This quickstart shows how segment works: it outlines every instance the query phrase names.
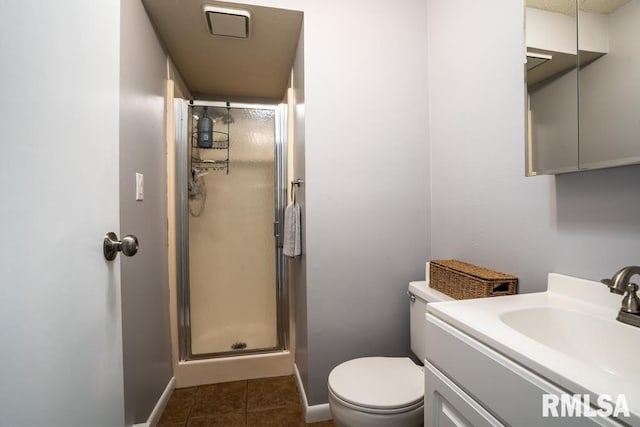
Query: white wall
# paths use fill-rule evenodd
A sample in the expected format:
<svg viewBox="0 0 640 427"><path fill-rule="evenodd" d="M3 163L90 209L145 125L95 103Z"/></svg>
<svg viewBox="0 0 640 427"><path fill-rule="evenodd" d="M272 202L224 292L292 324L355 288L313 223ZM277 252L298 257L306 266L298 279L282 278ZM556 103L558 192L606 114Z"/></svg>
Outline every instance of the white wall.
<svg viewBox="0 0 640 427"><path fill-rule="evenodd" d="M307 329L308 382L305 386L310 404L327 403L326 381L329 371L340 362L357 356L409 354L408 305L405 293L409 281L424 278L424 261L429 257L428 241L429 155L426 140L426 99L425 2L420 0L388 1L251 0L246 3L304 11L305 154L306 307L295 307L306 312Z"/></svg>
<svg viewBox="0 0 640 427"><path fill-rule="evenodd" d="M496 0L488 2L428 0L429 68L430 133L432 182L431 218L431 251L433 258L457 258L518 275L521 280L521 292L545 290L547 272L557 272L596 280L610 276L621 266L638 264L637 244L640 239L640 217L636 214L640 208L640 166L552 176L524 178L524 100L522 56L522 2ZM492 61L486 61L482 50L475 47L493 45ZM471 72L468 64L483 63ZM457 51L465 51L465 55L450 55Z"/></svg>

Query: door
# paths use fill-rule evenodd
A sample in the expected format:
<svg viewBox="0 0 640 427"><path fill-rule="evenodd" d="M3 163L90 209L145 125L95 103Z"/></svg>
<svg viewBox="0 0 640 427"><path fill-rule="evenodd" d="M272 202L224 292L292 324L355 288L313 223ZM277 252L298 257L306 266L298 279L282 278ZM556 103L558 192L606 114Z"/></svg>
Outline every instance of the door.
<svg viewBox="0 0 640 427"><path fill-rule="evenodd" d="M120 284L120 257L108 263L102 255L103 235L109 231L119 232L118 145L119 42L120 2L44 2L37 0L0 2L0 42L2 93L0 97L0 222L3 236L0 240L0 365L0 426L116 426L124 424L122 343Z"/></svg>
<svg viewBox="0 0 640 427"><path fill-rule="evenodd" d="M425 405L424 426L429 427L499 427L503 425L480 405L430 363L425 361Z"/></svg>
<svg viewBox="0 0 640 427"><path fill-rule="evenodd" d="M182 240L181 269L182 310L184 322L182 333L182 357L186 360L282 350L287 346L288 307L286 287L282 272L283 259L278 230L284 207L284 152L282 106L195 101L188 106L184 104L178 115L188 119L188 129L178 142L180 206L179 210L180 236ZM202 123L212 126L208 133ZM201 139L211 143L200 146Z"/></svg>

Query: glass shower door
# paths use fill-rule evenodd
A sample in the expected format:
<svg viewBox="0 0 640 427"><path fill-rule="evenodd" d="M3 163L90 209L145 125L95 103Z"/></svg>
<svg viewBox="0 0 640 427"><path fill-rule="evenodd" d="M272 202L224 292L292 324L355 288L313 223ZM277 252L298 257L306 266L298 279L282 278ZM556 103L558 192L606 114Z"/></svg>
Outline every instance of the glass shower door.
<svg viewBox="0 0 640 427"><path fill-rule="evenodd" d="M245 108L219 106L215 103L197 103L189 107L190 136L189 140L190 160L188 192L188 329L190 345L189 358L209 357L237 352L254 352L272 350L282 345L278 326L280 298L278 249L274 229L281 208L277 195L281 184L278 179L277 112L276 107ZM212 146L206 148L198 147L198 123L205 116L213 121Z"/></svg>

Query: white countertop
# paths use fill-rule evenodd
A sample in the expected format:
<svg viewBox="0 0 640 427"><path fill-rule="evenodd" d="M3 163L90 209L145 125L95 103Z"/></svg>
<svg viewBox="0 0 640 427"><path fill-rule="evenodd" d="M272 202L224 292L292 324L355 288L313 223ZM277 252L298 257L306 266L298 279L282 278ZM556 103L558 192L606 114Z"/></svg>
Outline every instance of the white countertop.
<svg viewBox="0 0 640 427"><path fill-rule="evenodd" d="M621 394L625 396L634 424L640 424L640 328L624 324L615 320L622 300L622 295L611 294L606 286L596 282L550 273L547 292L489 298L436 303L427 305L427 312L439 318L574 394L590 394L593 405L599 395L606 394L615 397ZM585 355L589 355L592 348L605 363L598 363L598 357L577 357L555 349L519 332L505 323L500 316L519 310L536 309L557 309L578 312L578 317L583 314L593 317L596 325L604 327L594 329L578 328L562 331L549 330L548 334L554 335L569 334L569 338L584 341ZM608 360L616 357L624 362L622 371L616 372L617 360ZM625 342L615 342L621 336L626 337ZM534 330L538 325L531 325Z"/></svg>

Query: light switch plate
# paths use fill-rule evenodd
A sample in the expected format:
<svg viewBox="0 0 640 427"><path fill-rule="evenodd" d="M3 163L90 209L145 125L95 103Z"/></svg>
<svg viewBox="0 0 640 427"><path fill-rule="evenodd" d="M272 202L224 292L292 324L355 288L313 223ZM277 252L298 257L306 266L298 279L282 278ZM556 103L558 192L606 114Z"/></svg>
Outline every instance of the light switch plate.
<svg viewBox="0 0 640 427"><path fill-rule="evenodd" d="M136 173L136 201L142 201L144 197L144 185L143 174L139 173Z"/></svg>

